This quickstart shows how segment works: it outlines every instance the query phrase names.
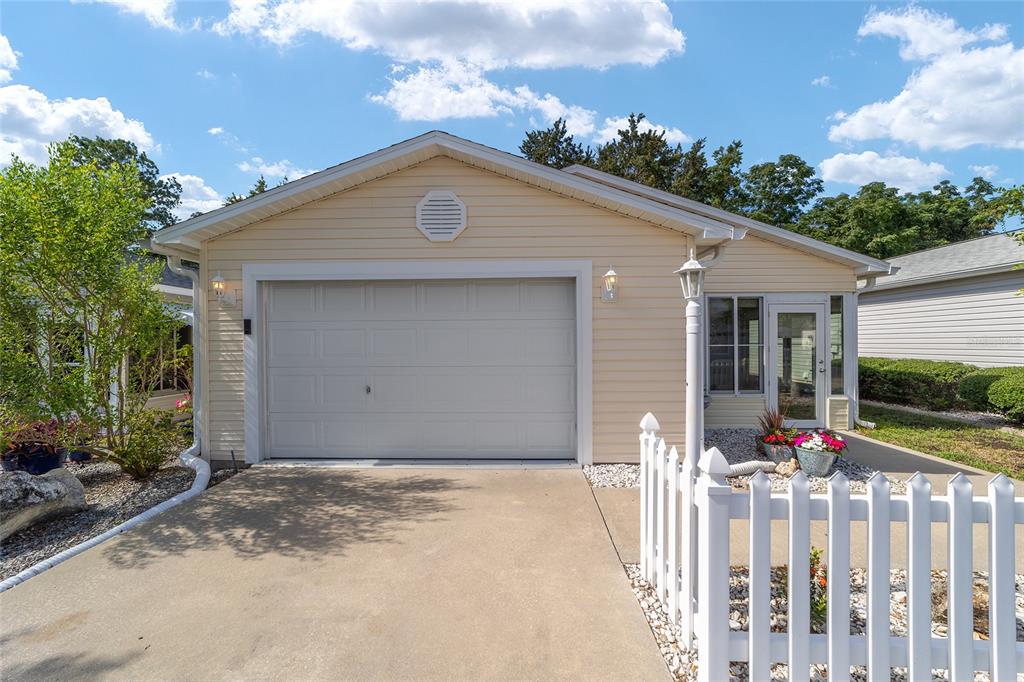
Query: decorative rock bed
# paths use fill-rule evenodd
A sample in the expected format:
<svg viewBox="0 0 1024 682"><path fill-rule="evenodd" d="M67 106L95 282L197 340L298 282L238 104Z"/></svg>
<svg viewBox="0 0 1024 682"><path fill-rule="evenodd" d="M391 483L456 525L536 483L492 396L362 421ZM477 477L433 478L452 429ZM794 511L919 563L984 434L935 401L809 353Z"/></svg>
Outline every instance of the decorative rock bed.
<svg viewBox="0 0 1024 682"><path fill-rule="evenodd" d="M69 463L66 468L84 485L87 510L68 516L41 523L21 531L4 540L0 560L0 579L5 579L37 563L109 529L186 490L191 486L196 473L190 468L178 465L176 460L162 468L149 480L137 481L122 473L117 465L107 462L80 464Z"/></svg>
<svg viewBox="0 0 1024 682"><path fill-rule="evenodd" d="M681 630L669 621L668 615L651 586L641 577L638 565L627 563L624 567L631 586L646 617L672 676L677 680L696 680L697 660L695 651L683 649L680 643ZM732 567L730 571L730 628L735 631L745 631L747 627L748 603L748 568ZM890 573L891 596L890 601L891 632L895 636L907 636L907 614L906 571L894 568ZM851 617L850 634L864 634L866 621L866 570L853 568L850 573ZM784 568L773 568L771 579L771 598L770 615L773 632L786 632L787 604ZM946 636L944 591L946 571L933 571L933 614L932 631L935 636ZM1024 576L1018 575L1016 579L1016 611L1017 641L1024 639ZM987 636L987 604L975 600L975 628L979 636ZM732 679L741 682L748 680L747 663L735 662L730 667ZM828 679L826 665L811 665L811 679L822 682ZM772 681L789 679L786 664L776 664L771 669ZM901 682L907 679L907 668L892 668L890 679ZM850 671L854 680L867 680L864 666L853 666ZM975 584L987 585L987 572L975 572ZM949 680L947 670L932 670L934 680ZM975 682L986 682L990 679L988 673L976 673ZM822 632L821 624L812 624L812 632Z"/></svg>
<svg viewBox="0 0 1024 682"><path fill-rule="evenodd" d="M758 432L753 429L707 429L705 435L705 447L718 447L731 465L752 460L769 461L767 457L756 450L754 438ZM605 487L626 488L639 486L639 465L623 464L591 465L584 467L584 473L593 487ZM850 480L850 489L852 494L862 494L866 492L865 483L876 471L846 457L838 457L834 469L840 471ZM788 476L778 473L769 473L772 492L786 492ZM811 493L824 494L827 490L827 478L808 476ZM904 494L906 490L905 481L897 478L889 477L893 494ZM735 489L747 489L750 475L728 478Z"/></svg>

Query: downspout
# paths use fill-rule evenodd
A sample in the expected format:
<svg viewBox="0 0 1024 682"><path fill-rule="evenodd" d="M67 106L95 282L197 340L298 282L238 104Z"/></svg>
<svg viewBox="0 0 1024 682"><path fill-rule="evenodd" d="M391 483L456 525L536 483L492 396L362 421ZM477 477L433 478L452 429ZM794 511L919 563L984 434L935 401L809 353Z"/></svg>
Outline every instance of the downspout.
<svg viewBox="0 0 1024 682"><path fill-rule="evenodd" d="M196 496L207 488L211 474L210 465L199 457L201 440L200 435L201 414L200 385L200 352L195 333L199 330L198 317L199 290L197 273L182 266L180 256L167 256L170 269L176 273L190 278L193 286L193 391L192 399L193 423L193 443L178 456L183 465L195 470L195 477L189 489L96 536L63 551L28 568L0 582L0 593L12 588L31 578L156 516Z"/></svg>
<svg viewBox="0 0 1024 682"><path fill-rule="evenodd" d="M859 375L858 380L854 386L855 393L853 397L852 406L852 412L853 422L855 426L860 426L867 429L875 429L876 423L861 420L859 416ZM877 276L872 275L865 278L865 286L857 289L853 293L853 304L855 315L859 309L859 294L872 290L876 286ZM859 321L858 323L858 334L853 335L851 354L855 362L858 362L859 354L858 344L859 328Z"/></svg>

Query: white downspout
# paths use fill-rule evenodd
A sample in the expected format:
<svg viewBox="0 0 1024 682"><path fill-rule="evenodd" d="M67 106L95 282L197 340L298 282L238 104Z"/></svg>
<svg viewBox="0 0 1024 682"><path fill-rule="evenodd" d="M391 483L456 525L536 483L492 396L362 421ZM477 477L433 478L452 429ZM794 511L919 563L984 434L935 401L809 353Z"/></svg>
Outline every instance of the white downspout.
<svg viewBox="0 0 1024 682"><path fill-rule="evenodd" d="M865 286L854 290L852 299L854 311L854 319L858 319L858 328L856 334L851 335L852 346L851 353L853 361L859 365L859 350L858 346L859 328L859 294L872 290L876 286L877 276L870 276L865 278ZM859 416L859 370L857 371L858 381L853 385L852 406L852 420L855 426L860 426L867 429L875 429L876 423L861 420Z"/></svg>
<svg viewBox="0 0 1024 682"><path fill-rule="evenodd" d="M183 465L195 470L195 477L189 489L106 531L38 563L0 582L0 593L12 588L29 579L93 547L194 497L205 490L209 483L211 472L209 464L199 457L201 440L200 435L201 422L200 355L199 345L196 341L196 333L199 329L199 290L197 273L182 266L180 257L168 256L168 264L173 272L191 278L193 286L193 390L192 400L193 422L193 443L178 456Z"/></svg>

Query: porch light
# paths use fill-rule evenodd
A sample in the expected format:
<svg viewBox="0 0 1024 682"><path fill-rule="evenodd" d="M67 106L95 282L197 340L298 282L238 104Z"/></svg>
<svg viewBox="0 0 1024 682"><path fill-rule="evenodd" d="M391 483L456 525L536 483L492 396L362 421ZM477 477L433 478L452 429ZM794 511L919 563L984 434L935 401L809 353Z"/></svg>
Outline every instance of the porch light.
<svg viewBox="0 0 1024 682"><path fill-rule="evenodd" d="M697 300L702 295L705 269L695 257L693 250L691 248L689 260L683 264L681 268L674 272L679 276L684 298L685 300L690 301Z"/></svg>
<svg viewBox="0 0 1024 682"><path fill-rule="evenodd" d="M615 302L618 297L618 277L616 272L610 268L603 276L602 302Z"/></svg>
<svg viewBox="0 0 1024 682"><path fill-rule="evenodd" d="M211 284L214 294L218 300L221 300L225 291L225 281L220 272L218 271L215 276L211 280Z"/></svg>

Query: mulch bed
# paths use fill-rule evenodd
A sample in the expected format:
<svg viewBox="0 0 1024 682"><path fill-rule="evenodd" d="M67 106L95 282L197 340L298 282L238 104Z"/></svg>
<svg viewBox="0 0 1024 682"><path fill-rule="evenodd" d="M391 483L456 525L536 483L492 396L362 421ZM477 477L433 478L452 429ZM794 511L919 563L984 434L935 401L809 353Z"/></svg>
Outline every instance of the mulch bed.
<svg viewBox="0 0 1024 682"><path fill-rule="evenodd" d="M76 514L55 519L26 529L4 540L0 549L0 579L6 579L35 564L113 527L190 488L196 474L191 468L180 466L176 459L163 467L149 480L137 481L122 473L116 464L105 462L78 464L68 462L67 467L83 484L89 509Z"/></svg>

